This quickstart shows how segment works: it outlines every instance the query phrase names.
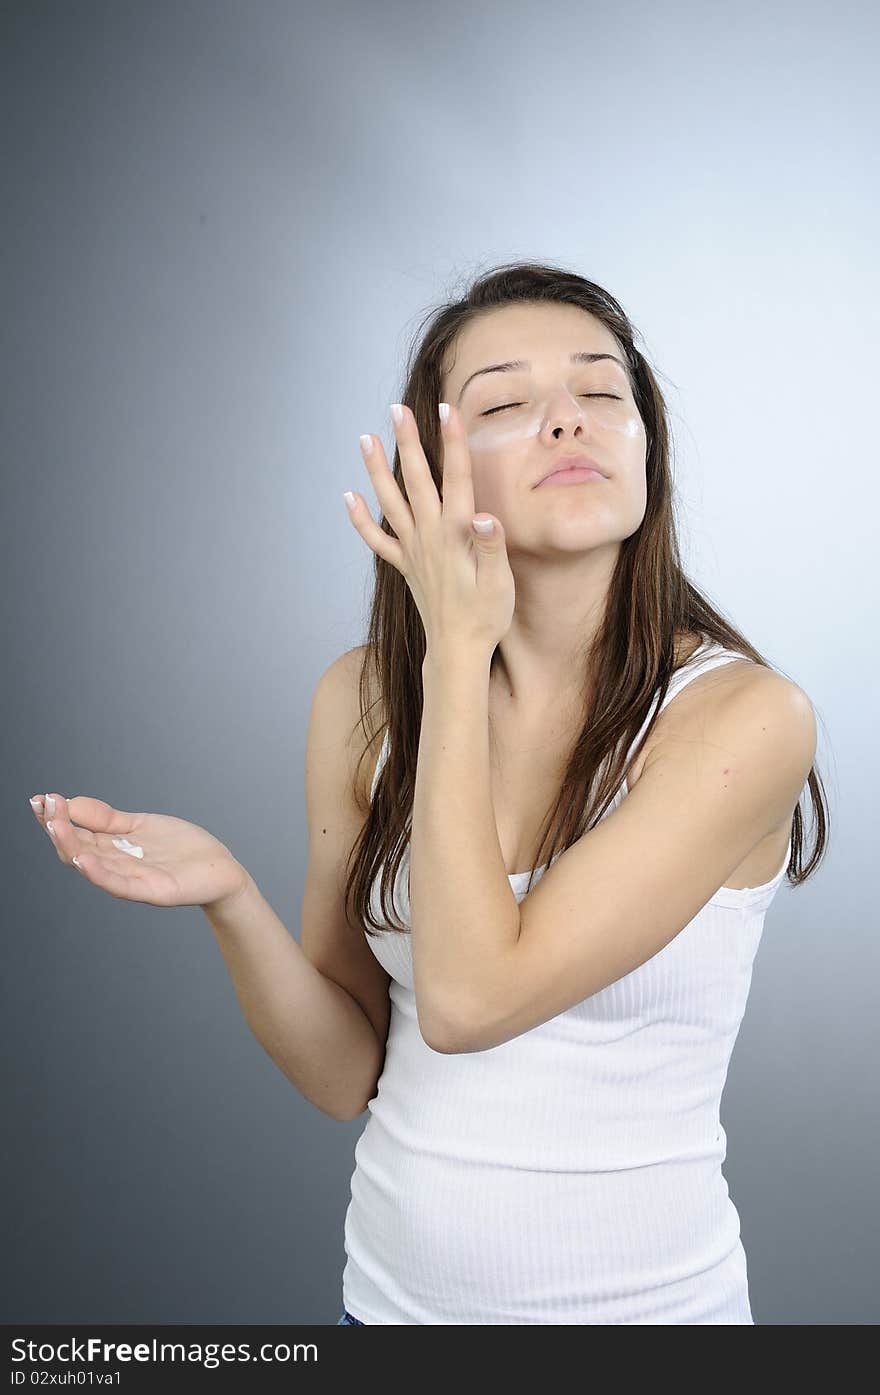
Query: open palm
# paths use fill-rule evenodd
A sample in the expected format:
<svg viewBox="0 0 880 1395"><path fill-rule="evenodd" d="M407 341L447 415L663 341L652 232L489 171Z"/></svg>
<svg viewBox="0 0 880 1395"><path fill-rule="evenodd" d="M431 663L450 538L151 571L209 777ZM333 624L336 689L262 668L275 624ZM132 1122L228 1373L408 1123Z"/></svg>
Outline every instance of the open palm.
<svg viewBox="0 0 880 1395"><path fill-rule="evenodd" d="M34 815L53 840L60 860L77 868L87 880L115 897L160 906L204 905L234 897L246 886L247 874L225 845L200 826L169 815L121 811L99 799L80 795L70 800L55 794L55 815L48 816L44 806Z"/></svg>

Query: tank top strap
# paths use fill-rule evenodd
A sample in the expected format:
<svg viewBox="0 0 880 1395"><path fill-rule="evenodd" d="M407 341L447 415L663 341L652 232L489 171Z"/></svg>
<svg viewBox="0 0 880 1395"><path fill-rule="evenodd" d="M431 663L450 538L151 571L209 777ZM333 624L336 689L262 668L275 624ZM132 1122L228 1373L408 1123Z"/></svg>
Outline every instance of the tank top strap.
<svg viewBox="0 0 880 1395"><path fill-rule="evenodd" d="M370 803L372 803L378 778L382 767L387 757L389 746L389 741L390 727L386 725L386 729L379 755L376 764L371 785L370 798Z"/></svg>
<svg viewBox="0 0 880 1395"><path fill-rule="evenodd" d="M694 652L684 665L674 673L661 706L661 710L685 687L697 677L713 669L734 661L745 659L750 662L747 656L738 651L726 648L715 641L705 640Z"/></svg>
<svg viewBox="0 0 880 1395"><path fill-rule="evenodd" d="M715 668L746 657L737 651L725 648L716 641L705 639L697 648L685 663L673 674L660 707L660 712L694 679ZM387 726L373 776L370 795L372 801L380 772L387 757L389 746L389 729ZM627 763L638 746L654 714L657 704L655 699L628 752ZM623 794L628 784L624 780L619 793Z"/></svg>
<svg viewBox="0 0 880 1395"><path fill-rule="evenodd" d="M659 715L674 698L692 681L715 668L748 657L737 651L726 648L716 641L704 639L684 664L673 674L659 708L656 699L652 704L630 747L627 758L627 763L636 750L655 713Z"/></svg>

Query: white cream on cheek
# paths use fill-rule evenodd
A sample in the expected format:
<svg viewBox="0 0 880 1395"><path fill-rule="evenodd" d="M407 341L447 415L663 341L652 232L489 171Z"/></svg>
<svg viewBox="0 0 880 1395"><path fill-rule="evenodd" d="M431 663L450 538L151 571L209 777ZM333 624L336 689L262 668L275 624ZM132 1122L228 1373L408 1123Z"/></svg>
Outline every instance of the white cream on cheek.
<svg viewBox="0 0 880 1395"><path fill-rule="evenodd" d="M467 433L468 447L473 452L494 451L539 435L546 416L546 403L539 402L535 404L514 405L488 417L478 416ZM641 419L633 403L597 398L587 403L577 402L578 412L585 422L603 432L609 431L628 439L636 437L642 428Z"/></svg>

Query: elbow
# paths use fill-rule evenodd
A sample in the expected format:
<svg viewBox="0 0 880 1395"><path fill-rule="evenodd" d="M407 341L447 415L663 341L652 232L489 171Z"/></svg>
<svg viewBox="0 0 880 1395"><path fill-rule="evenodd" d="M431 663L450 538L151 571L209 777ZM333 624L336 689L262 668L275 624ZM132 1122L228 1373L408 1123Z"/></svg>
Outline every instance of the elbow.
<svg viewBox="0 0 880 1395"><path fill-rule="evenodd" d="M336 1122L350 1122L360 1117L366 1110L365 1105L353 1112L349 1111L344 1112L338 1111L333 1113L332 1116Z"/></svg>
<svg viewBox="0 0 880 1395"><path fill-rule="evenodd" d="M334 1111L333 1116L338 1122L349 1122L359 1118L366 1112L372 1099L376 1097L377 1092L375 1089L368 1099L359 1101L352 1105L348 1105L344 1108Z"/></svg>
<svg viewBox="0 0 880 1395"><path fill-rule="evenodd" d="M432 1036L430 1040L425 1038L427 1044L433 1050L441 1054L460 1054L468 1052L472 1049L469 1043L459 1034L446 1032L441 1034Z"/></svg>
<svg viewBox="0 0 880 1395"><path fill-rule="evenodd" d="M378 1084L381 1073L381 1068L371 1086L369 1094L365 1098L361 1096L353 1102L349 1101L345 1106L334 1111L332 1117L338 1122L351 1122L361 1117L369 1108L370 1103L378 1096ZM384 1051L383 1053L383 1065L384 1063Z"/></svg>
<svg viewBox="0 0 880 1395"><path fill-rule="evenodd" d="M442 1054L459 1054L471 1050L469 1038L459 1017L448 1013L426 1012L418 1009L417 1013L421 1035L427 1046L432 1050Z"/></svg>

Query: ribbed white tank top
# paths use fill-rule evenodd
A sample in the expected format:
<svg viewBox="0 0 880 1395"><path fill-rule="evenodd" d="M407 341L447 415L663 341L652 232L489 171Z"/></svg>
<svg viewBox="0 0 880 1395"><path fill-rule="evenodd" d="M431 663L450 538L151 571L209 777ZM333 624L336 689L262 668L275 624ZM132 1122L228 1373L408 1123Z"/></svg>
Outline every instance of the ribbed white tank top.
<svg viewBox="0 0 880 1395"><path fill-rule="evenodd" d="M391 1011L385 1064L358 1143L344 1228L343 1304L364 1324L752 1324L740 1221L721 1168L727 1149L719 1102L745 1007L764 917L789 864L790 840L784 863L770 883L744 890L722 887L671 942L636 970L542 1025L485 1052L446 1055L429 1049L420 1033L415 1006L410 935L387 931L366 940L390 976ZM662 707L702 672L744 656L706 640L672 679ZM410 924L405 881L408 852L398 874L393 900L405 926ZM518 902L526 895L527 871L509 877ZM381 923L377 879L371 892L373 912ZM634 751L656 706L655 701L629 751ZM625 779L607 813L626 795ZM387 754L387 733L372 785Z"/></svg>

